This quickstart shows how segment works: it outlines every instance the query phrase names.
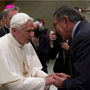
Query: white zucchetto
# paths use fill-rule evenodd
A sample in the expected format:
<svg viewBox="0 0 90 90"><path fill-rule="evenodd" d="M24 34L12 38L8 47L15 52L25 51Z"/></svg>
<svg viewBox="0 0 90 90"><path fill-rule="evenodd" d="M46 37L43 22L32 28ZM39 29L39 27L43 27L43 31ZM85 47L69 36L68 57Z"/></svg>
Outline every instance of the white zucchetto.
<svg viewBox="0 0 90 90"><path fill-rule="evenodd" d="M11 20L10 24L10 28L14 27L18 25L19 26L23 26L25 24L27 24L25 23L29 20L33 22L34 20L34 19L30 17L30 16L25 13L18 13L14 15Z"/></svg>

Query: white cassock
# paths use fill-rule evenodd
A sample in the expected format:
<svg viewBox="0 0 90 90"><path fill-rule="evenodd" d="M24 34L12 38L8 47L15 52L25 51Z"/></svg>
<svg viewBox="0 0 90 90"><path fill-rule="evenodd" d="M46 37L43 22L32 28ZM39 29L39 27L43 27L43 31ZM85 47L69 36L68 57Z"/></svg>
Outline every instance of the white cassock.
<svg viewBox="0 0 90 90"><path fill-rule="evenodd" d="M42 67L40 62L31 44L26 44L23 46L16 41L13 36L10 33L0 38L0 86L1 84L0 90L44 90L45 86L45 82L44 77L45 77L48 75L42 71L41 72ZM23 66L23 62L25 63L25 67L26 71L28 71L27 77L25 77L23 73L24 69Z"/></svg>

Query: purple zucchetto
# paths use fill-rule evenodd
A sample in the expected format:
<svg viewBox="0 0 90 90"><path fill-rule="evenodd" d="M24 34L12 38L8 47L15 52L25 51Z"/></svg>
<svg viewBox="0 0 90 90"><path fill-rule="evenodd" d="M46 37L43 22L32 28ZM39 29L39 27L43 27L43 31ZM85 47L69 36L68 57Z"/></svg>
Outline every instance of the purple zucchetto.
<svg viewBox="0 0 90 90"><path fill-rule="evenodd" d="M11 4L6 6L5 6L4 10L10 8L15 7L17 6Z"/></svg>

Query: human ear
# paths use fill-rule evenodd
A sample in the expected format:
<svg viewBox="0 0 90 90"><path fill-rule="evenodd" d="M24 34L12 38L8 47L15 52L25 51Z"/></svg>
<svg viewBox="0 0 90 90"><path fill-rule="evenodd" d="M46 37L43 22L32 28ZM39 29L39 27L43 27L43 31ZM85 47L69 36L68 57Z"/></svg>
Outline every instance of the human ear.
<svg viewBox="0 0 90 90"><path fill-rule="evenodd" d="M12 27L11 30L12 33L15 37L17 35L17 31L16 28Z"/></svg>
<svg viewBox="0 0 90 90"><path fill-rule="evenodd" d="M67 20L66 19L65 24L67 24Z"/></svg>
<svg viewBox="0 0 90 90"><path fill-rule="evenodd" d="M64 19L64 22L67 27L68 27L70 19L69 21L69 19L66 15L63 19Z"/></svg>

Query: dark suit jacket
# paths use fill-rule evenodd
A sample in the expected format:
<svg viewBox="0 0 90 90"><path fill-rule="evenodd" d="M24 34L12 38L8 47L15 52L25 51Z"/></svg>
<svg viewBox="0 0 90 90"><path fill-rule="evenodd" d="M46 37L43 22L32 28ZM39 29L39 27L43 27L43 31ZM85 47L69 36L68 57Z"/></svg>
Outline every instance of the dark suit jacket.
<svg viewBox="0 0 90 90"><path fill-rule="evenodd" d="M70 69L72 78L70 79L64 80L63 84L65 89L66 90L90 90L90 23L82 21L78 26L75 32L76 34L72 40L70 54L71 54L70 59L71 57L70 62Z"/></svg>
<svg viewBox="0 0 90 90"><path fill-rule="evenodd" d="M46 61L49 60L49 48L50 42L50 38L45 35L42 35L40 39L39 40L39 45L36 49L31 40L30 41L34 48L38 56L43 67L43 69L42 70L47 73L47 66Z"/></svg>
<svg viewBox="0 0 90 90"><path fill-rule="evenodd" d="M5 34L9 33L9 30L4 24L3 28L0 28L0 37L4 36Z"/></svg>

